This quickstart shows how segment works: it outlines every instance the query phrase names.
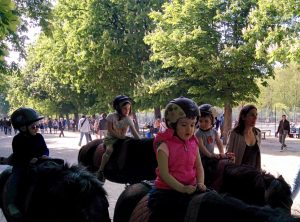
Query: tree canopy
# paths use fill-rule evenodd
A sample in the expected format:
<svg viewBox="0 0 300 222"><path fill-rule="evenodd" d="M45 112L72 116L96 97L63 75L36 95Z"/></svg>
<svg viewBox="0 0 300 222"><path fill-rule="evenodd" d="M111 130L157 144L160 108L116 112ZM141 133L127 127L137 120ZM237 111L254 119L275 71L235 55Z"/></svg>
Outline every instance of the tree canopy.
<svg viewBox="0 0 300 222"><path fill-rule="evenodd" d="M13 109L21 105L34 105L45 113L50 113L55 110L60 113L92 112L109 109L113 98L119 94L125 94L134 98L136 107L142 109L164 106L171 99L181 95L191 97L199 103L208 103L225 107L225 120L228 124L227 129L231 128L231 108L241 102L254 102L260 91L258 84L266 86L269 78L274 76L274 64L278 61L285 63L298 58L298 25L299 7L296 0L264 1L260 0L230 1L212 0L208 1L198 0L173 1L153 0L88 0L84 1L74 0L59 0L53 7L50 1L16 0L16 11L23 25L27 22L22 15L32 19L33 23L43 27L38 40L28 48L26 65L21 72L14 73L9 79L9 96L6 97ZM26 26L20 25L18 29L25 30Z"/></svg>

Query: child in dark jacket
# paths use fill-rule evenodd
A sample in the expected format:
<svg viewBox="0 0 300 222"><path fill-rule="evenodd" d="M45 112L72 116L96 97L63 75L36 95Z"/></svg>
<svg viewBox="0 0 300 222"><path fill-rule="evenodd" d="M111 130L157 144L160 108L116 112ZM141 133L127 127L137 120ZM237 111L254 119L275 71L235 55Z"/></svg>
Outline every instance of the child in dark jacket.
<svg viewBox="0 0 300 222"><path fill-rule="evenodd" d="M39 115L36 111L30 108L20 108L13 112L11 116L12 123L14 128L19 130L19 133L14 137L12 142L13 156L13 161L12 178L10 183L8 187L10 195L8 202L8 210L11 216L15 218L20 218L22 214L17 203L19 196L19 191L25 179L26 175L29 165L37 162L38 158L46 159L49 155L49 150L42 135L38 131L39 121L45 117Z"/></svg>

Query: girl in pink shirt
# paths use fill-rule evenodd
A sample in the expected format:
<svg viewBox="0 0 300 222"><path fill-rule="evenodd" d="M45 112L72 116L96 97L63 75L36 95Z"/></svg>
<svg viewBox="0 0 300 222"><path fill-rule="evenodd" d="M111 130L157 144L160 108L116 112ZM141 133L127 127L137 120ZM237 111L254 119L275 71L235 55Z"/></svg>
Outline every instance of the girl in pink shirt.
<svg viewBox="0 0 300 222"><path fill-rule="evenodd" d="M194 136L195 126L198 120L200 114L197 104L193 101L184 97L180 97L170 101L165 110L165 119L167 130L162 133L158 133L154 141L154 149L156 153L158 163L158 167L156 171L157 176L154 188L150 191L148 207L153 211L149 221L176 221L180 222L184 220L185 212L192 195L196 190L205 191L206 187L204 184L204 173L199 153L197 138Z"/></svg>

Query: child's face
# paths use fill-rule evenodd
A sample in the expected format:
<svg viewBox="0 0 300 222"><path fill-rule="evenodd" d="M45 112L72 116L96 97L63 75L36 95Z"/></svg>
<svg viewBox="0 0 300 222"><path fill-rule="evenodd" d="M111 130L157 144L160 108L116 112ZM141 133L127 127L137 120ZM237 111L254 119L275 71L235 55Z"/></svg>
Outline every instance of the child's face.
<svg viewBox="0 0 300 222"><path fill-rule="evenodd" d="M187 118L182 118L178 120L176 127L176 131L177 135L180 139L184 140L184 141L189 139L194 135L196 122L196 118L191 118L193 119Z"/></svg>
<svg viewBox="0 0 300 222"><path fill-rule="evenodd" d="M38 131L39 127L38 123L39 124L38 122L35 122L30 125L28 127L29 134L35 136Z"/></svg>
<svg viewBox="0 0 300 222"><path fill-rule="evenodd" d="M205 130L209 130L212 126L212 122L210 116L206 116L204 117L200 117L199 121L199 125L200 129Z"/></svg>
<svg viewBox="0 0 300 222"><path fill-rule="evenodd" d="M131 104L128 103L126 104L125 105L121 107L121 111L123 116L128 116L130 113L131 108Z"/></svg>

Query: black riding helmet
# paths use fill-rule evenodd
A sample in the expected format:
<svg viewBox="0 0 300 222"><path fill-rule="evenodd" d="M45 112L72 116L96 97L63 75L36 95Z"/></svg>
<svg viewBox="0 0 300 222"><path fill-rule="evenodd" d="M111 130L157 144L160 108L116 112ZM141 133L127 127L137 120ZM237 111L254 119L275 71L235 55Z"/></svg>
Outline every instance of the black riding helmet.
<svg viewBox="0 0 300 222"><path fill-rule="evenodd" d="M169 102L166 107L164 116L167 127L175 129L177 121L181 118L186 118L184 117L190 118L197 117L197 121L198 121L200 114L197 104L192 100L188 98L184 97L181 97L174 99Z"/></svg>
<svg viewBox="0 0 300 222"><path fill-rule="evenodd" d="M132 104L133 101L132 100L130 97L123 95L118 95L118 97L117 95L113 101L113 108L117 111L119 115L122 115L121 108L123 105L127 103Z"/></svg>
<svg viewBox="0 0 300 222"><path fill-rule="evenodd" d="M200 110L201 117L210 116L211 120L212 120L212 124L216 123L215 122L215 117L217 116L217 112L215 108L211 105L209 104L203 104L199 106L199 110Z"/></svg>
<svg viewBox="0 0 300 222"><path fill-rule="evenodd" d="M22 107L13 112L11 116L11 120L12 124L15 129L20 129L20 127L25 126L27 126L31 124L44 118L44 116L40 116L34 109Z"/></svg>

